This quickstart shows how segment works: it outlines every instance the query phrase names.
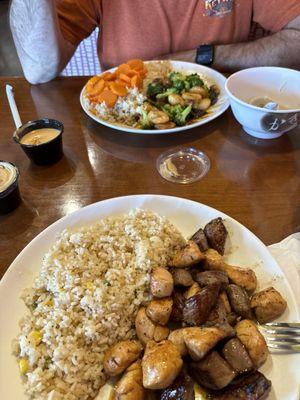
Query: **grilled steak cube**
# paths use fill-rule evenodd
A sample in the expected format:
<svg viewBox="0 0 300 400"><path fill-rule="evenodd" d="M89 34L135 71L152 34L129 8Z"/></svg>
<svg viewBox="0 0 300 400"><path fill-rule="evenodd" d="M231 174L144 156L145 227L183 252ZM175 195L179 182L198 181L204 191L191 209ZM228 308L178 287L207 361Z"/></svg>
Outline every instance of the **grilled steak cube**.
<svg viewBox="0 0 300 400"><path fill-rule="evenodd" d="M203 230L203 229L200 228L191 238L190 240L194 241L198 246L202 252L206 251L209 247L207 239Z"/></svg>
<svg viewBox="0 0 300 400"><path fill-rule="evenodd" d="M254 367L253 363L245 347L242 343L238 338L232 338L225 344L223 348L222 353L227 362L233 367L233 369L240 373L246 372L250 370Z"/></svg>
<svg viewBox="0 0 300 400"><path fill-rule="evenodd" d="M222 255L224 254L226 238L227 238L228 233L224 224L223 223L222 218L219 217L209 222L204 228L204 232L207 238L209 246L217 251Z"/></svg>

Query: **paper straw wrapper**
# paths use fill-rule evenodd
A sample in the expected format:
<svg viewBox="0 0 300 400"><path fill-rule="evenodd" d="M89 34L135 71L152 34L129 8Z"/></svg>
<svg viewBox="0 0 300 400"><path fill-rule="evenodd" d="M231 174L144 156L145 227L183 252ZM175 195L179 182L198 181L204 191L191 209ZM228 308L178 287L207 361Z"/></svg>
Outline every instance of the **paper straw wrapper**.
<svg viewBox="0 0 300 400"><path fill-rule="evenodd" d="M6 87L6 92L12 115L17 129L22 125L22 124L18 109L14 98L13 87L7 84Z"/></svg>

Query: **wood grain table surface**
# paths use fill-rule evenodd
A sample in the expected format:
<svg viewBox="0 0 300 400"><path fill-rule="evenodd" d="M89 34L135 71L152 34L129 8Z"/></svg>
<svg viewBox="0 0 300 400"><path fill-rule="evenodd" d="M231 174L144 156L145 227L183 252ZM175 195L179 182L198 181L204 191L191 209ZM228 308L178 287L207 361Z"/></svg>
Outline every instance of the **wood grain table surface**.
<svg viewBox="0 0 300 400"><path fill-rule="evenodd" d="M23 78L0 77L0 158L14 163L20 168L20 189L23 201L19 208L9 214L0 217L0 275L1 277L19 252L38 234L50 224L67 214L94 202L114 197L135 194L159 194L183 197L203 203L230 215L250 229L267 245L279 241L288 235L300 230L300 128L274 140L258 140L246 134L235 120L230 110L211 123L184 133L161 135L138 135L115 131L97 124L89 119L82 110L79 103L79 94L87 78L59 78L50 83L31 87ZM16 99L23 122L43 117L56 118L64 123L64 158L54 165L46 167L33 166L12 138L14 126L5 93L6 82L14 86ZM171 148L184 145L194 147L205 152L211 160L211 170L201 181L186 185L171 183L161 178L156 169L155 162L159 154Z"/></svg>

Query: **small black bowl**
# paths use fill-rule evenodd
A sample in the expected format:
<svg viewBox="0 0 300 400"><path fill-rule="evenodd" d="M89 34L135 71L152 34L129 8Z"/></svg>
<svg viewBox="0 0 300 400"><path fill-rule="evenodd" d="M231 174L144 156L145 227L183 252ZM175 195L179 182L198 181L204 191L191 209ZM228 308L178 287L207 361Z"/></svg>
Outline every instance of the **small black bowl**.
<svg viewBox="0 0 300 400"><path fill-rule="evenodd" d="M62 158L63 154L62 136L64 129L64 127L62 123L56 120L50 119L45 118L40 120L30 121L18 128L14 133L13 138L22 148L31 161L38 165L47 165L54 164ZM28 133L34 130L41 129L43 128L51 128L56 129L60 131L59 135L49 141L45 143L34 145L23 144L19 141Z"/></svg>
<svg viewBox="0 0 300 400"><path fill-rule="evenodd" d="M0 167L7 168L12 171L13 179L7 188L0 192L0 215L6 214L14 210L21 203L21 199L19 189L18 183L19 177L19 171L17 167L12 163L0 159Z"/></svg>

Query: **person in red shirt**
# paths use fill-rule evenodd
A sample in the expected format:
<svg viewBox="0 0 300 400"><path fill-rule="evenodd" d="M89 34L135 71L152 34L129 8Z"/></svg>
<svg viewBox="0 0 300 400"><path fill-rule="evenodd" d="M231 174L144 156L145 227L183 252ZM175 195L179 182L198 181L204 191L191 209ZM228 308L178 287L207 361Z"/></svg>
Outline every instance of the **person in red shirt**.
<svg viewBox="0 0 300 400"><path fill-rule="evenodd" d="M112 67L131 58L154 59L174 59L204 64L220 70L232 71L249 67L266 65L292 67L300 70L300 0L115 0L12 0L10 12L10 23L18 54L27 80L32 83L37 83L49 81L59 74L71 57L79 43L91 34L95 27L99 27L98 54L103 70ZM252 22L257 22L266 30L271 31L269 36L253 41L248 40Z"/></svg>

